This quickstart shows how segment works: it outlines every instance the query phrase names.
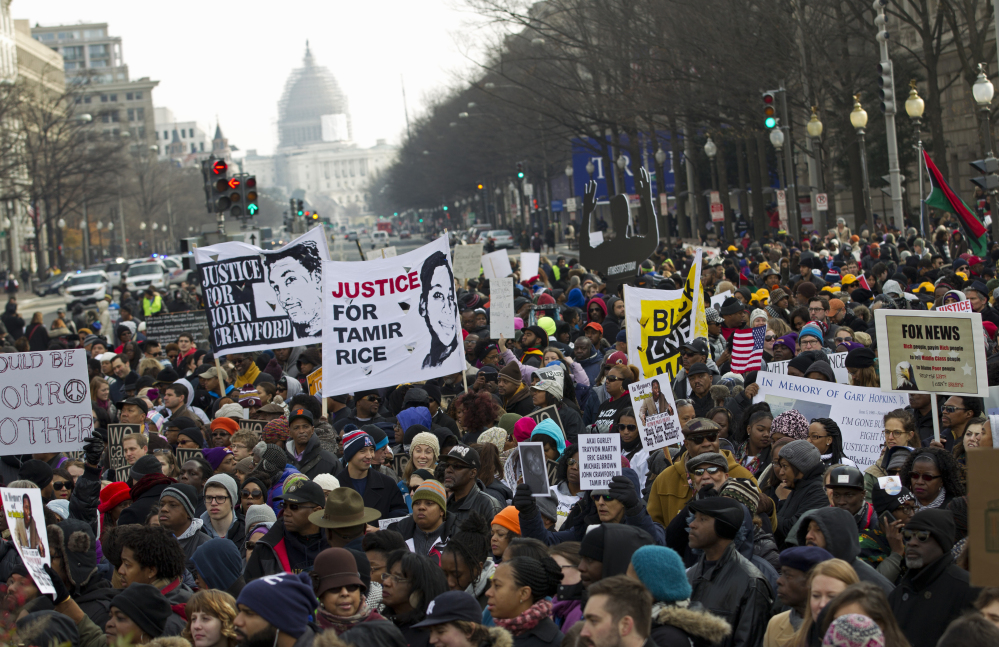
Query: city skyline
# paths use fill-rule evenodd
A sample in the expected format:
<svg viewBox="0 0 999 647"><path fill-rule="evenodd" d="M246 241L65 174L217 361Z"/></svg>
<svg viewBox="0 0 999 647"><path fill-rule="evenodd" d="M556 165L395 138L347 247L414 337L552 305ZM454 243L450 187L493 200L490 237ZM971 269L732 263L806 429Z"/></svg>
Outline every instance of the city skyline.
<svg viewBox="0 0 999 647"><path fill-rule="evenodd" d="M264 14L257 8L272 7L255 1L211 21L212 34L223 25L237 37L213 47L200 37L192 49L186 32L201 19L192 17L200 6L189 0L173 4L170 12L137 10L136 6L113 0L94 6L53 0L42 5L14 2L11 8L14 18L30 20L31 27L106 21L109 34L123 38L123 57L132 78L147 77L161 82L153 94L154 106L170 108L179 120L195 121L212 130L218 122L229 140L243 152L255 148L259 154L271 154L277 146L278 102L288 76L301 65L307 39L318 63L328 67L350 100L355 141L362 146L373 146L378 138L400 144L406 128L400 76L404 76L410 120L416 118L424 110L424 99L451 84L457 71L467 70L470 66L454 33L464 33L471 16L442 1L420 8L398 1L338 7L311 1L296 3L296 12L285 14ZM246 88L230 89L223 79L240 77L230 71L253 70ZM323 24L343 24L334 37L324 36ZM267 23L267 36L242 37ZM392 16L392 20L370 27L374 19ZM147 36L150 24L156 25L157 39ZM352 28L349 24L370 26L364 29Z"/></svg>

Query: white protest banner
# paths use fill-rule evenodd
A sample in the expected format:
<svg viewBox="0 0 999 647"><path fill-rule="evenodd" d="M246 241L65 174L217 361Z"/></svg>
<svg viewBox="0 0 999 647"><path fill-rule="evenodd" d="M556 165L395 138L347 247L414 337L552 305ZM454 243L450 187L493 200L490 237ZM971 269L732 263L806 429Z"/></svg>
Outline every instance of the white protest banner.
<svg viewBox="0 0 999 647"><path fill-rule="evenodd" d="M884 415L894 410L908 406L908 396L904 394L890 394L874 388L835 384L791 376L760 372L757 377L759 392L753 403L767 401L775 417L790 409L798 410L808 421L821 417L830 418L837 423L842 432L844 454L855 462L862 471L879 458L883 441Z"/></svg>
<svg viewBox="0 0 999 647"><path fill-rule="evenodd" d="M26 568L39 591L44 594L54 594L55 590L51 580L42 566L51 565L51 557L40 489L34 488L0 488L0 495L11 538Z"/></svg>
<svg viewBox="0 0 999 647"><path fill-rule="evenodd" d="M506 249L502 249L482 256L481 260L484 278L490 279L506 277L512 275L512 268L509 261L508 253Z"/></svg>
<svg viewBox="0 0 999 647"><path fill-rule="evenodd" d="M456 278L462 279L479 278L483 243L477 243L468 245L459 245L454 248L454 274Z"/></svg>
<svg viewBox="0 0 999 647"><path fill-rule="evenodd" d="M621 451L621 438L618 433L606 435L598 434L582 434L578 437L579 445L579 453L580 489L588 491L606 488L613 476L622 474Z"/></svg>
<svg viewBox="0 0 999 647"><path fill-rule="evenodd" d="M432 378L461 372L465 364L447 236L442 236L432 243L393 258L356 262L325 261L322 266L325 289L325 326L323 332L323 368L330 371L330 381L323 384L325 396L351 392L360 388L373 389L407 382L424 381Z"/></svg>
<svg viewBox="0 0 999 647"><path fill-rule="evenodd" d="M508 339L513 338L515 333L514 326L514 311L513 280L511 276L506 278L494 279L489 280L490 292L489 329L491 338L497 338L501 335Z"/></svg>
<svg viewBox="0 0 999 647"><path fill-rule="evenodd" d="M195 249L195 255L207 311L211 346L216 356L239 352L258 351L319 343L322 338L323 319L322 296L322 264L329 256L322 227L317 227L280 249L267 251L239 242L231 242Z"/></svg>
<svg viewBox="0 0 999 647"><path fill-rule="evenodd" d="M875 318L882 391L929 393L963 396L988 397L988 385L982 315L974 312L950 312L887 310L875 310Z"/></svg>
<svg viewBox="0 0 999 647"><path fill-rule="evenodd" d="M0 355L0 455L43 453L78 450L83 448L83 439L92 434L94 426L91 407L86 351L82 349L32 352Z"/></svg>
<svg viewBox="0 0 999 647"><path fill-rule="evenodd" d="M840 384L849 384L849 373L845 363L847 352L829 354L826 359L832 368L836 378L836 382ZM782 374L786 375L788 372L788 367L790 360L775 362L768 362L766 366L766 372Z"/></svg>
<svg viewBox="0 0 999 647"><path fill-rule="evenodd" d="M520 280L525 281L535 276L539 276L540 258L540 253L530 252L523 252L520 256Z"/></svg>
<svg viewBox="0 0 999 647"><path fill-rule="evenodd" d="M644 447L649 452L668 445L679 445L682 441L681 427L675 409L675 403L672 391L667 380L658 376L632 383L628 388L633 408L637 415L638 431Z"/></svg>
<svg viewBox="0 0 999 647"><path fill-rule="evenodd" d="M934 312L971 312L973 311L971 303L969 300L965 300L939 306L934 309Z"/></svg>
<svg viewBox="0 0 999 647"><path fill-rule="evenodd" d="M726 298L732 296L732 290L727 290L721 293L713 295L710 300L711 307L719 311Z"/></svg>

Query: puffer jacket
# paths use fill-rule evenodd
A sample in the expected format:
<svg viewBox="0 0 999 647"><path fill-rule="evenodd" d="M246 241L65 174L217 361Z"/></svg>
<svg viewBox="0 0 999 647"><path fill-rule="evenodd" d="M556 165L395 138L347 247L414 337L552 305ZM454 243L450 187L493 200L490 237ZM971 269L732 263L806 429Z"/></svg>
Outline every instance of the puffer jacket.
<svg viewBox="0 0 999 647"><path fill-rule="evenodd" d="M695 603L685 608L670 604L657 603L652 606L652 627L650 638L659 647L676 647L680 646L701 647L709 647L720 643L731 634L732 629L728 622L704 609L702 605Z"/></svg>
<svg viewBox="0 0 999 647"><path fill-rule="evenodd" d="M727 621L732 628L732 634L719 644L723 647L751 647L761 644L765 633L773 599L773 594L766 579L752 563L740 554L734 541L728 546L719 560L712 565L706 565L703 555L686 574L692 587L691 601L700 603L708 612Z"/></svg>
<svg viewBox="0 0 999 647"><path fill-rule="evenodd" d="M891 582L871 566L859 558L860 552L859 535L854 517L847 510L828 506L823 508L813 510L803 515L797 531L797 544L804 547L809 524L812 520L817 524L825 539L825 549L835 557L852 565L859 579L876 584L888 594L895 588Z"/></svg>

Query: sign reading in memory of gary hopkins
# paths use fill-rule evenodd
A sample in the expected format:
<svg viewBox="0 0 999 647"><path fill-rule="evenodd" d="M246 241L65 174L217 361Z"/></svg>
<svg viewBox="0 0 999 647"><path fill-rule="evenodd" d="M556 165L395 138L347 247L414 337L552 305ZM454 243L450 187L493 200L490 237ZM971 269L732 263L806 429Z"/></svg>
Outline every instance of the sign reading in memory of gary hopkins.
<svg viewBox="0 0 999 647"><path fill-rule="evenodd" d="M875 313L882 390L891 392L926 393L988 397L988 390L985 350L981 314L972 312L946 312L889 310L879 309Z"/></svg>
<svg viewBox="0 0 999 647"><path fill-rule="evenodd" d="M372 389L459 373L465 365L454 280L447 237L443 235L432 243L393 258L356 262L323 262L323 277L325 288L325 326L322 337L324 377L323 392L330 394L353 392L359 388Z"/></svg>
<svg viewBox="0 0 999 647"><path fill-rule="evenodd" d="M824 382L791 376L765 372L760 372L757 377L759 391L753 402L768 402L775 417L790 409L798 410L808 421L818 418L829 418L836 422L842 432L844 453L863 471L879 458L883 441L884 415L894 410L908 406L907 394L884 393L881 389Z"/></svg>
<svg viewBox="0 0 999 647"><path fill-rule="evenodd" d="M92 435L93 427L86 352L82 349L45 351L0 355L0 455L58 452L82 449L85 437Z"/></svg>
<svg viewBox="0 0 999 647"><path fill-rule="evenodd" d="M0 488L0 496L11 538L23 563L39 591L45 594L54 594L55 590L50 577L43 568L47 565L51 567L51 555L48 543L48 536L44 516L45 509L41 497L41 490L34 488Z"/></svg>
<svg viewBox="0 0 999 647"><path fill-rule="evenodd" d="M195 255L204 296L211 346L216 356L239 352L257 351L319 343L322 337L323 323L322 292L322 263L330 258L322 227L317 227L281 248L267 251L241 242L229 242L195 249Z"/></svg>

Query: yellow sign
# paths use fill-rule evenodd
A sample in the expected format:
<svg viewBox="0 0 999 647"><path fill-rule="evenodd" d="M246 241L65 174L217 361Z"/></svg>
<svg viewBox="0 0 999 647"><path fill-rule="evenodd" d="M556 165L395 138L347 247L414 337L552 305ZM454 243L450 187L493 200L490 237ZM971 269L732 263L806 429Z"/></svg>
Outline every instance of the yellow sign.
<svg viewBox="0 0 999 647"><path fill-rule="evenodd" d="M307 376L307 381L310 395L322 395L322 367L320 367Z"/></svg>

